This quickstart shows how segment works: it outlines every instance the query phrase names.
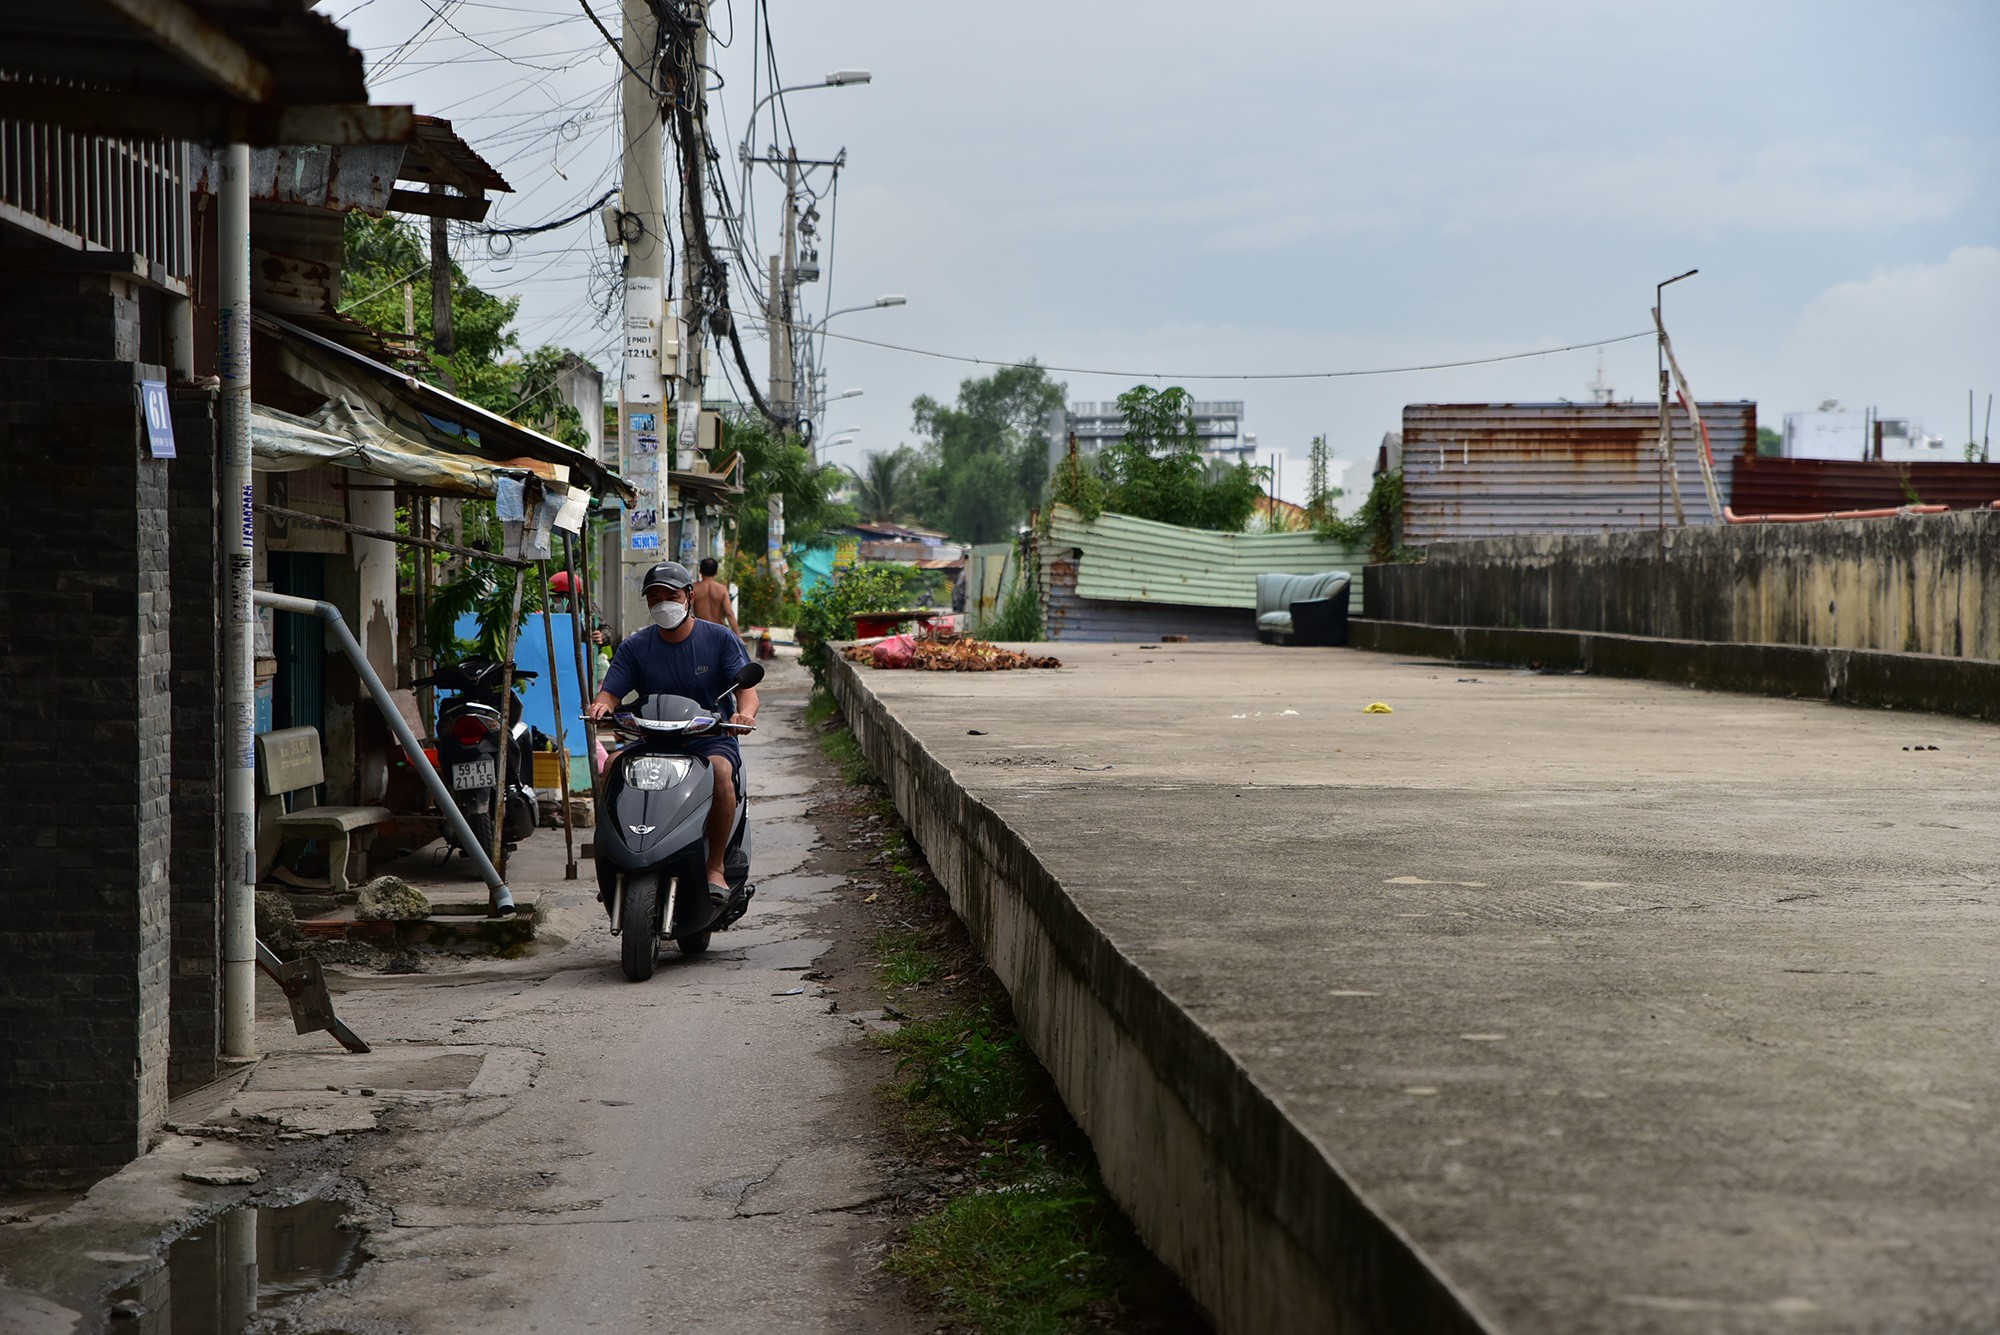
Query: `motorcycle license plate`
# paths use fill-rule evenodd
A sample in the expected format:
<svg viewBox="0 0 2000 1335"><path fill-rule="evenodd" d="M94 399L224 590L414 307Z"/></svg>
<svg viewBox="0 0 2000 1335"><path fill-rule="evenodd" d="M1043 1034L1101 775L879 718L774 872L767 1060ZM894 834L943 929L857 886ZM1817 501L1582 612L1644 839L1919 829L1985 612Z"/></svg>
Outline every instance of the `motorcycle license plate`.
<svg viewBox="0 0 2000 1335"><path fill-rule="evenodd" d="M490 790L497 781L496 763L491 757L476 760L454 763L452 775L453 787L460 790L485 788Z"/></svg>

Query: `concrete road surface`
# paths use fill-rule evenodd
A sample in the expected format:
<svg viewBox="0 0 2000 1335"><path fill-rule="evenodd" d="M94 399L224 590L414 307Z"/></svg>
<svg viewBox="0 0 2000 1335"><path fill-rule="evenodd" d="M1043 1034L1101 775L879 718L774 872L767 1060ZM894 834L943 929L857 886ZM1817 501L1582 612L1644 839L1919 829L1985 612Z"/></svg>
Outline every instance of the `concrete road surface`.
<svg viewBox="0 0 2000 1335"><path fill-rule="evenodd" d="M907 1314L896 1282L876 1270L882 1226L866 1209L882 1195L866 1148L872 1077L847 1058L860 1033L800 976L827 946L808 922L837 879L802 871L814 834L804 817L810 781L798 764L811 742L798 719L804 674L787 665L767 685L764 725L743 747L753 798L756 898L750 916L697 961L667 955L650 983L627 983L589 880L561 881L562 833L539 830L515 857L514 881L549 891L554 933L576 932L567 948L516 964L485 965L463 976L356 979L338 999L343 1018L390 1056L434 1045L481 1054L485 1095L390 1109L384 1124L398 1135L362 1138L350 1170L387 1217L369 1241L378 1256L346 1291L323 1298L310 1314L318 1326L406 1332L800 1332L928 1329ZM322 1052L322 1035L284 1044L294 1052Z"/></svg>
<svg viewBox="0 0 2000 1335"><path fill-rule="evenodd" d="M2000 728L1955 719L1703 692L1657 684L1409 662L1347 650L1062 644L1063 671L968 674L862 671L859 680L969 796L996 813L1145 978L1228 1050L1231 1078L1271 1099L1494 1328L1512 1332L2000 1331Z"/></svg>

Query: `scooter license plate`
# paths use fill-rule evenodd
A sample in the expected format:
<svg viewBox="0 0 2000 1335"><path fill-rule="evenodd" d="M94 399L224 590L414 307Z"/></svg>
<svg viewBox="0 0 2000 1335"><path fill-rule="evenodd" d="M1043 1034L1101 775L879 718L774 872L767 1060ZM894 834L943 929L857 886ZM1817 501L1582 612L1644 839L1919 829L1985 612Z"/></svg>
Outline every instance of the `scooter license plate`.
<svg viewBox="0 0 2000 1335"><path fill-rule="evenodd" d="M491 757L474 760L454 763L452 777L453 787L460 790L485 788L491 789L497 781L496 763Z"/></svg>

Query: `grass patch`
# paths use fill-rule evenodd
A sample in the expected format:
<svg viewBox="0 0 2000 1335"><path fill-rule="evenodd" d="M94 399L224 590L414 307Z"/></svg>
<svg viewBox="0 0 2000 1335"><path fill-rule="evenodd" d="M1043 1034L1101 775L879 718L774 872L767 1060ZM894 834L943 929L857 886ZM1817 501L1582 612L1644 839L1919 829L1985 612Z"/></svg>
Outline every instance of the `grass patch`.
<svg viewBox="0 0 2000 1335"><path fill-rule="evenodd" d="M858 741L845 726L836 729L822 730L819 740L819 745L823 755L837 767L844 782L854 786L870 785L876 782L873 772Z"/></svg>
<svg viewBox="0 0 2000 1335"><path fill-rule="evenodd" d="M979 1330L1024 1335L1051 1335L1072 1330L1112 1308L1120 1283L1113 1257L1125 1224L1092 1175L1073 1169L1048 1169L959 1196L915 1224L889 1260L890 1268L917 1282L945 1310Z"/></svg>
<svg viewBox="0 0 2000 1335"><path fill-rule="evenodd" d="M809 727L818 728L824 724L837 713L837 703L829 692L822 689L815 689L810 695L803 714L804 720Z"/></svg>
<svg viewBox="0 0 2000 1335"><path fill-rule="evenodd" d="M883 1092L896 1110L905 1155L938 1176L885 1262L925 1295L952 1330L1004 1335L1049 1335L1110 1329L1174 1332L1207 1332L1185 1295L1148 1252L1104 1189L1088 1140L1069 1117L1051 1080L1013 1026L1005 992L981 963L852 734L822 692L807 711L824 754L848 784L866 789L857 807L862 818L880 820L872 861L897 894L876 907L883 920L870 948L881 982L913 1016L877 1041L896 1056L897 1081Z"/></svg>
<svg viewBox="0 0 2000 1335"><path fill-rule="evenodd" d="M1034 1075L1040 1072L1016 1033L999 1019L990 1003L980 1002L932 1018L911 1020L883 1041L885 1046L899 1055L897 1070L907 1081L897 1090L906 1103L927 1115L919 1120L969 1141L992 1139L1022 1119L1027 1109Z"/></svg>
<svg viewBox="0 0 2000 1335"><path fill-rule="evenodd" d="M884 985L893 988L920 987L937 981L946 971L946 961L928 947L923 934L912 931L893 929L878 933L870 944Z"/></svg>

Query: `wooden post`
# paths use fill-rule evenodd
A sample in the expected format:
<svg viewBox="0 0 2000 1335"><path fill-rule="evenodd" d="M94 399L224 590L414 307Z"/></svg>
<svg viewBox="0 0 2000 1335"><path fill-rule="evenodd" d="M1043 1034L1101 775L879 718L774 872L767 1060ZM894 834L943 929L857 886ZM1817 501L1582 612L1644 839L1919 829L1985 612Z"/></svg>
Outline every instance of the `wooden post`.
<svg viewBox="0 0 2000 1335"><path fill-rule="evenodd" d="M571 815L565 726L559 682L559 666L555 651L552 614L545 597L543 611L548 667L548 679L555 722L559 778L559 796L566 848L566 880L577 880L577 868ZM546 591L548 578L547 562L541 562L536 569ZM570 586L570 599L573 610L577 599L573 580Z"/></svg>

